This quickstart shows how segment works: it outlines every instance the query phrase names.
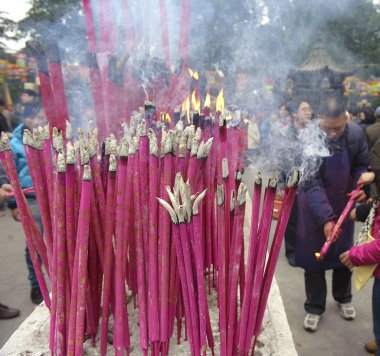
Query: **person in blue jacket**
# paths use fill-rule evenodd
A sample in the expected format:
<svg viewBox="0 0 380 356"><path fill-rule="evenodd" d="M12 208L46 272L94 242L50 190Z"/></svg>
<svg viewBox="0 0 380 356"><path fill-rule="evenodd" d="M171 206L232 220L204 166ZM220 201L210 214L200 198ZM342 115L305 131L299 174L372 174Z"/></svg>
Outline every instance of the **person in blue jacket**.
<svg viewBox="0 0 380 356"><path fill-rule="evenodd" d="M326 133L328 145L331 155L324 159L316 175L311 179L307 180L298 192L298 202L296 252L296 265L304 268L306 299L304 306L306 313L303 326L308 331L312 332L317 330L320 319L325 310L327 291L325 275L326 270L333 269L332 288L332 294L340 309L340 315L347 320L353 320L357 315L351 302L352 298L351 289L351 271L342 264L339 259L340 254L348 249L353 245L354 223L348 219L344 224L339 238L331 247L323 261L318 261L314 254L320 251L324 243L332 234L336 222L343 210L361 174L367 171L369 164L369 153L363 131L358 125L347 123L345 105L341 96L331 96L323 100L319 112L320 128ZM366 199L363 191L356 200Z"/></svg>
<svg viewBox="0 0 380 356"><path fill-rule="evenodd" d="M22 115L23 121L20 125L15 128L10 143L17 171L20 184L22 189L32 187L33 185L25 153L23 142L23 133L25 129L29 129L31 131L35 128L44 125L46 120L43 109L40 103L32 103L26 105ZM34 304L40 304L43 298L40 290L29 252L28 248L26 247L25 252L26 262L29 274L27 275L30 282L31 290L31 299ZM35 195L34 193L28 193L26 197L32 213L42 234L42 222ZM17 221L21 221L15 200L13 200L8 202L8 206L11 210L13 218Z"/></svg>

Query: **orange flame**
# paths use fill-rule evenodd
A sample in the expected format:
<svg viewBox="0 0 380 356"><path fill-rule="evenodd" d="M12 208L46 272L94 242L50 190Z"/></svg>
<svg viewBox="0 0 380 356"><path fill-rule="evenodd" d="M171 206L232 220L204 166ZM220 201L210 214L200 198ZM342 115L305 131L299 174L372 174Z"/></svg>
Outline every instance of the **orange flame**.
<svg viewBox="0 0 380 356"><path fill-rule="evenodd" d="M170 113L161 113L161 122L164 123L168 123L170 124L172 120L169 114Z"/></svg>
<svg viewBox="0 0 380 356"><path fill-rule="evenodd" d="M204 103L204 108L210 108L211 103L211 99L210 94L211 93L207 92L206 97Z"/></svg>
<svg viewBox="0 0 380 356"><path fill-rule="evenodd" d="M218 111L223 114L224 110L224 98L223 89L222 87L217 97L216 102L216 111Z"/></svg>
<svg viewBox="0 0 380 356"><path fill-rule="evenodd" d="M316 251L315 256L318 261L320 261L321 257L319 252L317 252Z"/></svg>
<svg viewBox="0 0 380 356"><path fill-rule="evenodd" d="M192 69L188 68L188 70L190 77L196 79L194 80L199 80L199 75L197 71L192 71Z"/></svg>
<svg viewBox="0 0 380 356"><path fill-rule="evenodd" d="M200 99L196 97L196 95L195 91L193 91L191 99L192 109L193 111L197 111L199 114L200 110Z"/></svg>
<svg viewBox="0 0 380 356"><path fill-rule="evenodd" d="M170 124L172 120L171 119L171 115L170 117L169 113L166 113L164 116L164 122L166 122Z"/></svg>

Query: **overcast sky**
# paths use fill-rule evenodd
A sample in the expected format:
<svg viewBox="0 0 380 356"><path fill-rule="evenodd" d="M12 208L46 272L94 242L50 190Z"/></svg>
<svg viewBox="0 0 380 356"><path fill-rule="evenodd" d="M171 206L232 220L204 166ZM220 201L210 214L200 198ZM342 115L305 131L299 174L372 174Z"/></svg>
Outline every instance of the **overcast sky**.
<svg viewBox="0 0 380 356"><path fill-rule="evenodd" d="M28 0L0 0L0 11L6 13L5 15L15 21L18 21L24 17L26 12L28 11L31 6ZM18 42L12 41L4 41L9 48L8 49L15 51L23 47L25 40L22 40Z"/></svg>

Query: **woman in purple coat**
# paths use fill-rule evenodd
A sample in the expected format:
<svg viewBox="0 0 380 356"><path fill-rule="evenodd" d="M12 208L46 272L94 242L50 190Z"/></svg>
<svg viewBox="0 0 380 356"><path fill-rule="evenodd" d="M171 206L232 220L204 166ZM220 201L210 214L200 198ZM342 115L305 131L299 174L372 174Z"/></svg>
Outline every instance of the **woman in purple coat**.
<svg viewBox="0 0 380 356"><path fill-rule="evenodd" d="M351 303L351 272L339 261L339 255L353 245L354 223L348 220L343 226L340 238L332 245L324 260L320 262L316 260L315 253L319 251L325 242L332 234L336 221L342 212L349 198L348 194L353 191L361 174L367 171L369 163L369 153L362 129L355 124L347 123L345 106L343 100L337 97L331 97L324 100L320 109L320 127L326 134L331 155L324 160L317 174L300 188L298 196L298 204L296 254L296 264L305 269L305 280L306 300L304 306L307 314L304 321L304 328L311 332L317 330L320 317L325 312L327 289L325 275L325 270L333 269L332 294L340 309L340 315L347 320L353 320L356 315L355 310ZM363 199L364 191L357 200Z"/></svg>

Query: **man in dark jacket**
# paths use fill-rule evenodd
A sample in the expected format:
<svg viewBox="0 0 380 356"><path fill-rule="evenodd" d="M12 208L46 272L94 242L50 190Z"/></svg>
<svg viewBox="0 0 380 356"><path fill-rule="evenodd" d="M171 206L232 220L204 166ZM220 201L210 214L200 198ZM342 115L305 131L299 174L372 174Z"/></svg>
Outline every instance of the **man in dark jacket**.
<svg viewBox="0 0 380 356"><path fill-rule="evenodd" d="M341 316L347 320L353 320L357 314L351 303L351 271L343 266L339 259L339 255L353 245L354 223L350 221L346 221L342 228L340 237L331 247L323 261L319 262L315 257L315 253L320 251L326 239L330 238L338 218L342 212L349 198L348 194L355 188L357 181L361 174L367 171L369 163L368 149L363 131L359 126L346 122L345 106L342 99L337 97L331 97L323 101L320 111L320 127L326 134L331 155L323 160L322 164L314 179L305 183L299 190L298 199L297 233L296 252L296 264L305 269L305 280L306 300L304 306L307 314L304 323L304 328L308 331L316 331L321 316L325 310L327 290L325 276L325 270L333 269L333 283L332 288L333 296L339 307ZM364 191L357 200L365 197Z"/></svg>
<svg viewBox="0 0 380 356"><path fill-rule="evenodd" d="M312 110L308 102L304 98L299 98L299 100L294 101L288 104L287 109L290 114L292 119L291 124L288 130L288 137L293 140L297 140L297 136L299 131L304 129L307 124L311 122L312 116ZM296 266L295 260L296 240L297 216L297 197L296 197L293 205L284 237L285 245L285 254L289 264L292 266Z"/></svg>

